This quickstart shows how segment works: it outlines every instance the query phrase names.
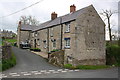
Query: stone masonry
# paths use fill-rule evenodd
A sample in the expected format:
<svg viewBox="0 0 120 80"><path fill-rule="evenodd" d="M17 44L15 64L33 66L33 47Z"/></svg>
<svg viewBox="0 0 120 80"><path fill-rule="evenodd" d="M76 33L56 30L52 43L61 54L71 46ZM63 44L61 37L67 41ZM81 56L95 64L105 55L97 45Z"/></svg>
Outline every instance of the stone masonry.
<svg viewBox="0 0 120 80"><path fill-rule="evenodd" d="M24 34L26 34L18 40L29 40L32 47L33 48L39 48L44 52L49 52L53 50L54 49L64 50L64 64L71 64L75 66L80 65L104 65L106 64L105 45L105 25L104 23L95 9L92 4L89 6L76 11L76 7L75 5L71 5L70 8L70 13L59 17L57 17L57 13L53 12L51 15L51 20L41 24L41 25L36 28L32 29L33 30L28 29L28 32L25 27L27 26L23 26L22 25L21 33L18 33L19 35ZM26 33L24 32L22 32L22 30L25 31L26 30ZM25 30L23 30L23 27L24 27ZM29 36L27 35L30 34Z"/></svg>

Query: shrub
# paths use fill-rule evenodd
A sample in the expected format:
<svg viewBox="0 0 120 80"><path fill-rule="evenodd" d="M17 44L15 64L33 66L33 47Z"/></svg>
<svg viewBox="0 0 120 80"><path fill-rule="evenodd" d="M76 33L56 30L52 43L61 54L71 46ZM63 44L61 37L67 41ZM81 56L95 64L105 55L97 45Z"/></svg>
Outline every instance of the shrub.
<svg viewBox="0 0 120 80"><path fill-rule="evenodd" d="M6 59L2 60L2 69L3 71L14 66L15 64L16 66L16 58L14 54L12 52L12 57L10 59Z"/></svg>
<svg viewBox="0 0 120 80"><path fill-rule="evenodd" d="M42 50L38 48L32 48L29 50L39 52Z"/></svg>
<svg viewBox="0 0 120 80"><path fill-rule="evenodd" d="M106 55L107 60L107 64L114 65L112 64L120 65L120 46L116 45L109 45L108 47L107 45L106 52L107 52Z"/></svg>
<svg viewBox="0 0 120 80"><path fill-rule="evenodd" d="M54 52L59 51L59 49L54 49L50 52Z"/></svg>

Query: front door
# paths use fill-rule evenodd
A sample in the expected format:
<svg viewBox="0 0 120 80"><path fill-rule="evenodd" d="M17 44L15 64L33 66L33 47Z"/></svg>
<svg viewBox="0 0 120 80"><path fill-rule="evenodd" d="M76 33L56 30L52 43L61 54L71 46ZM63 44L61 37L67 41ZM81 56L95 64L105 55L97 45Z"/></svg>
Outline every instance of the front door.
<svg viewBox="0 0 120 80"><path fill-rule="evenodd" d="M34 41L34 45L35 49L36 47L37 42L36 44L36 38Z"/></svg>

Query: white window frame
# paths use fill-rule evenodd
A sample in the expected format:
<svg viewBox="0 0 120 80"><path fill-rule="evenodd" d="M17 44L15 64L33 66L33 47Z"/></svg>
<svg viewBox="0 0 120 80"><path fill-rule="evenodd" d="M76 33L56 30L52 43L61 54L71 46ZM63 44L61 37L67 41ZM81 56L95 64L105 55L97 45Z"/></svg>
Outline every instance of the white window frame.
<svg viewBox="0 0 120 80"><path fill-rule="evenodd" d="M53 46L55 49L56 45L56 41L53 41Z"/></svg>
<svg viewBox="0 0 120 80"><path fill-rule="evenodd" d="M40 45L40 39L37 39L37 45Z"/></svg>
<svg viewBox="0 0 120 80"><path fill-rule="evenodd" d="M70 23L66 23L65 26L66 24L66 31L64 32L70 32Z"/></svg>
<svg viewBox="0 0 120 80"><path fill-rule="evenodd" d="M65 40L65 48L70 48L70 38L69 38Z"/></svg>
<svg viewBox="0 0 120 80"><path fill-rule="evenodd" d="M32 33L32 37L34 37L34 33Z"/></svg>
<svg viewBox="0 0 120 80"><path fill-rule="evenodd" d="M37 32L35 32L35 38L37 36Z"/></svg>
<svg viewBox="0 0 120 80"><path fill-rule="evenodd" d="M44 48L47 48L47 42L45 41L43 41L44 45Z"/></svg>

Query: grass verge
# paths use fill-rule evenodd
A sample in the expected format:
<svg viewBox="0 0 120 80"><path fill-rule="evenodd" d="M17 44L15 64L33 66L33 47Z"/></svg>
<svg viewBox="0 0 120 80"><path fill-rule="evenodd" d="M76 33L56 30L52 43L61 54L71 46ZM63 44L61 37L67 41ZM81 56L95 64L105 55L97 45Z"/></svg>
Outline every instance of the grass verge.
<svg viewBox="0 0 120 80"><path fill-rule="evenodd" d="M3 71L12 67L16 65L16 58L14 54L12 52L12 57L9 59L2 60L2 71Z"/></svg>
<svg viewBox="0 0 120 80"><path fill-rule="evenodd" d="M106 68L110 68L110 66L106 65L79 65L75 67L71 65L73 64L66 64L65 63L64 68L73 69L77 69L90 70L102 69Z"/></svg>

